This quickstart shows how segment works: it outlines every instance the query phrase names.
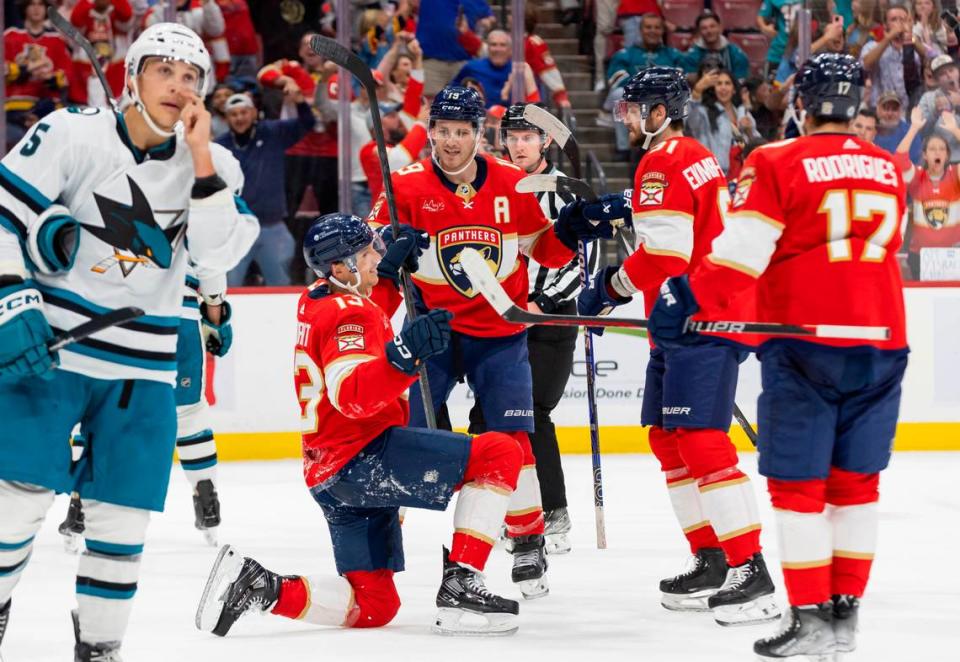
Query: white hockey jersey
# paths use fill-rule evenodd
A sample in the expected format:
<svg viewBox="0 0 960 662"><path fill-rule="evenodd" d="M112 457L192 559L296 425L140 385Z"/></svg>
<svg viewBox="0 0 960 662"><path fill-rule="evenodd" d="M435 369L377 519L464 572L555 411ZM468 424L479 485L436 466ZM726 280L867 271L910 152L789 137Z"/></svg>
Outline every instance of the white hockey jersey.
<svg viewBox="0 0 960 662"><path fill-rule="evenodd" d="M45 315L55 332L70 329L95 315L132 304L145 310L145 316L121 326L111 327L60 351L61 368L100 379L145 379L174 384L176 375L176 347L189 259L202 288L204 282L223 282L224 276L251 248L259 232L259 224L239 195L244 180L238 163L226 149L211 143L214 166L228 188L201 200L190 199L195 175L190 150L178 136L144 153L131 143L122 115L89 107L58 110L39 121L0 163L0 273L18 273L32 279L43 295ZM62 274L47 273L37 253L37 233L46 211L60 204L81 224L78 254L71 269Z"/></svg>

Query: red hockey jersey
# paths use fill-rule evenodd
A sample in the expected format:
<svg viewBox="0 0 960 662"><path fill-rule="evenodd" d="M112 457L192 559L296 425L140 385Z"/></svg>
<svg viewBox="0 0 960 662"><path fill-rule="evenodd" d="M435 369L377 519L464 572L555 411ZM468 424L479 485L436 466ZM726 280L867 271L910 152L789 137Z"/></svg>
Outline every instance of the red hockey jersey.
<svg viewBox="0 0 960 662"><path fill-rule="evenodd" d="M479 337L503 337L521 332L526 327L504 321L472 286L458 259L462 248L473 247L482 254L504 288L518 306L527 306L528 278L520 253L526 254L547 267L563 267L572 259L573 253L557 239L534 194L515 192L516 182L526 175L518 166L487 156L478 157L478 174L473 184L452 184L427 157L391 174L399 221L429 233L432 245L421 255L419 271L411 276L428 309L443 308L455 314L450 325L458 332ZM388 225L389 219L385 198L381 194L368 217L372 225Z"/></svg>
<svg viewBox="0 0 960 662"><path fill-rule="evenodd" d="M372 440L389 427L406 425L409 413L406 391L417 379L397 370L387 362L384 345L394 336L387 312L371 298L348 294L320 294L326 282L318 281L300 297L298 308L298 334L294 360L294 383L301 410L301 426L305 481L309 488L321 484L338 471Z"/></svg>
<svg viewBox="0 0 960 662"><path fill-rule="evenodd" d="M32 34L23 28L11 27L4 32L4 51L8 69L6 95L6 111L30 110L40 98L50 98L59 101L72 73L73 64L65 42L58 32L49 28L37 34Z"/></svg>
<svg viewBox="0 0 960 662"><path fill-rule="evenodd" d="M714 241L712 252L690 280L700 305L707 310L756 282L759 321L795 324L873 325L890 327L893 336L887 341L813 339L809 342L844 347L868 344L884 350L906 348L902 283L896 254L901 242L901 225L906 207L905 187L901 176L889 153L850 134L823 133L774 143L755 150L745 163L723 233Z"/></svg>

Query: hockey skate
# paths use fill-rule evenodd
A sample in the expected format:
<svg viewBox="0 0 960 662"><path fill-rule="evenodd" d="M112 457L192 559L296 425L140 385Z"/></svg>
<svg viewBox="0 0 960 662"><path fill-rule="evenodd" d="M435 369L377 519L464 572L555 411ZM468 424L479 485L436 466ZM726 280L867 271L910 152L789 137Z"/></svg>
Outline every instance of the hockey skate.
<svg viewBox="0 0 960 662"><path fill-rule="evenodd" d="M536 599L548 595L549 588L546 576L548 565L546 557L544 535L540 534L526 536L514 537L513 556L512 581L517 584L524 598L528 600Z"/></svg>
<svg viewBox="0 0 960 662"><path fill-rule="evenodd" d="M684 572L674 577L662 580L660 586L662 606L669 610L700 612L709 611L708 598L718 592L725 582L728 568L724 552L718 548L703 548L690 558Z"/></svg>
<svg viewBox="0 0 960 662"><path fill-rule="evenodd" d="M212 546L217 546L217 532L220 521L220 505L217 493L211 479L206 479L198 482L195 488L193 498L195 514L195 527L202 532L207 543Z"/></svg>
<svg viewBox="0 0 960 662"><path fill-rule="evenodd" d="M58 531L63 537L64 548L67 553L74 554L78 554L83 542L83 533L85 529L84 516L81 500L77 493L73 493L71 497L66 518L59 526Z"/></svg>
<svg viewBox="0 0 960 662"><path fill-rule="evenodd" d="M119 652L120 646L120 642L101 642L94 644L80 641L79 615L77 610L71 610L75 640L74 662L123 662Z"/></svg>
<svg viewBox="0 0 960 662"><path fill-rule="evenodd" d="M8 599L6 603L2 606L0 606L0 644L2 644L3 638L9 621L12 599ZM2 660L1 656L0 660Z"/></svg>
<svg viewBox="0 0 960 662"><path fill-rule="evenodd" d="M759 640L754 643L754 650L759 660L766 661L793 658L810 662L833 662L837 649L835 636L832 627L832 603L826 602L818 605L792 606L783 615L780 630L771 637Z"/></svg>
<svg viewBox="0 0 960 662"><path fill-rule="evenodd" d="M276 603L280 593L281 576L267 570L254 560L243 556L232 546L226 544L220 551L207 580L195 618L195 623L198 629L211 632L219 636L225 636L232 626L240 617L250 613L265 613Z"/></svg>
<svg viewBox="0 0 960 662"><path fill-rule="evenodd" d="M851 595L833 595L833 618L832 622L838 653L846 653L853 652L856 648L856 636L858 629L858 623L859 599Z"/></svg>
<svg viewBox="0 0 960 662"><path fill-rule="evenodd" d="M572 527L566 506L552 510L544 512L545 522L545 550L547 554L556 555L569 553L572 547L568 535Z"/></svg>
<svg viewBox="0 0 960 662"><path fill-rule="evenodd" d="M489 591L485 586L482 574L449 560L449 550L443 548L443 579L435 601L439 611L432 629L436 633L444 635L481 636L501 636L514 634L519 629L516 621L519 611L519 602L501 597Z"/></svg>
<svg viewBox="0 0 960 662"><path fill-rule="evenodd" d="M780 617L781 612L774 598L775 589L766 567L762 554L758 552L745 563L728 569L726 580L720 590L708 598L708 606L712 611L716 622L722 626L749 625L772 621Z"/></svg>

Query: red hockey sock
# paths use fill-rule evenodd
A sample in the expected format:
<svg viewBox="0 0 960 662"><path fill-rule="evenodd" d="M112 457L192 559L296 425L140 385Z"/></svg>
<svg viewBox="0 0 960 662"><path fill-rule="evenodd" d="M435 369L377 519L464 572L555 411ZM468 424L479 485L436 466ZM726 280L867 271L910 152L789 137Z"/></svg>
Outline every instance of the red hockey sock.
<svg viewBox="0 0 960 662"><path fill-rule="evenodd" d="M309 591L303 577L282 578L278 601L271 610L271 613L293 619L300 619L309 604Z"/></svg>
<svg viewBox="0 0 960 662"><path fill-rule="evenodd" d="M530 441L527 433L522 431L506 432L518 442L523 452L523 466L518 477L516 490L511 496L505 520L509 537L543 534L544 530L544 521L539 483L536 471L535 459Z"/></svg>

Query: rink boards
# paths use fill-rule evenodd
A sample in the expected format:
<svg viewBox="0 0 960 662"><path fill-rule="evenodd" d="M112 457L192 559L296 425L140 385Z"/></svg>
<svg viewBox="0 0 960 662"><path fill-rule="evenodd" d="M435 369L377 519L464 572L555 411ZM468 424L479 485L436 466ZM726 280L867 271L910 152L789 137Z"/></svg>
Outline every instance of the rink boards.
<svg viewBox="0 0 960 662"><path fill-rule="evenodd" d="M230 293L234 314L234 344L229 356L217 360L212 387L215 403L211 409L220 460L243 460L299 457L299 409L292 378L292 350L296 336L296 306L299 290L285 289L245 289ZM911 355L903 390L900 421L895 446L896 450L960 450L960 286L918 286L905 289ZM597 396L603 453L649 452L645 429L638 426L648 348L645 337L609 331L595 342L597 365ZM562 453L585 453L590 451L582 344L578 344L575 364L563 399L554 413ZM741 370L737 402L749 420L754 420L760 384L758 363L751 356ZM473 399L465 385L457 386L448 403L454 425L465 425ZM736 424L730 432L742 450L752 448ZM633 304L617 311L622 316L642 316L642 304Z"/></svg>

